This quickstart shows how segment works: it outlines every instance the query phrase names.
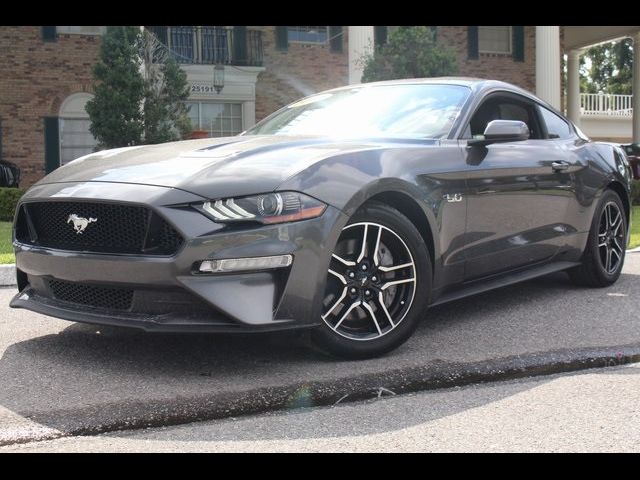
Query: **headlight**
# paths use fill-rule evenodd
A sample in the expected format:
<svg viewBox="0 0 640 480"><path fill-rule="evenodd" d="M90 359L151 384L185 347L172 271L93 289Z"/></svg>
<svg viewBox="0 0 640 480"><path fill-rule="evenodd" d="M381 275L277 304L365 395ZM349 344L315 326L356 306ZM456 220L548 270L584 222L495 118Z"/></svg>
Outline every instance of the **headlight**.
<svg viewBox="0 0 640 480"><path fill-rule="evenodd" d="M279 192L247 197L222 199L206 202L195 207L216 221L225 223L234 222L259 222L265 224L271 224L296 221L313 218L320 216L326 208L325 204L309 196L296 192Z"/></svg>

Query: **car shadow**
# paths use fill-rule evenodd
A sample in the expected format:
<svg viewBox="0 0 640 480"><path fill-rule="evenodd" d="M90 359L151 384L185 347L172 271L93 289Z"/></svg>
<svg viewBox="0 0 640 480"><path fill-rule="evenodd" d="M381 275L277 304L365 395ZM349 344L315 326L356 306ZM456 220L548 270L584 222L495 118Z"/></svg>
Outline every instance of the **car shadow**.
<svg viewBox="0 0 640 480"><path fill-rule="evenodd" d="M304 384L354 375L413 367L440 362L472 362L478 354L484 359L545 350L535 345L547 345L558 338L554 329L564 325L560 320L550 330L529 324L527 312L543 305L561 306L567 296L583 297L587 308L593 291L572 286L563 273L545 277L432 308L414 336L407 344L382 358L356 362L333 359L308 348L294 333L250 335L150 334L124 328L95 326L73 323L59 332L16 342L7 347L0 359L0 406L40 424L64 432L105 420L108 415L127 415L126 405L133 402L142 407L147 403L171 408L172 398L205 400L211 393L248 391L270 386ZM479 406L475 399L425 413L419 421L426 421ZM502 332L509 329L522 332L528 344L510 343ZM372 432L407 426L401 420L394 426L373 422L365 430ZM618 284L627 290L637 284L637 276L624 274ZM510 395L529 387L514 384L504 395ZM587 339L599 344L596 331ZM251 432L246 432L241 438L253 439ZM302 436L315 434L299 430Z"/></svg>
<svg viewBox="0 0 640 480"><path fill-rule="evenodd" d="M450 324L458 319L464 321L468 316L481 312L488 315L505 312L505 308L510 308L514 306L524 306L536 303L558 290L565 292L585 292L585 288L579 287L570 282L566 273L558 272L521 283L503 287L434 307L429 310L428 321L421 324L418 328L423 329L438 324Z"/></svg>

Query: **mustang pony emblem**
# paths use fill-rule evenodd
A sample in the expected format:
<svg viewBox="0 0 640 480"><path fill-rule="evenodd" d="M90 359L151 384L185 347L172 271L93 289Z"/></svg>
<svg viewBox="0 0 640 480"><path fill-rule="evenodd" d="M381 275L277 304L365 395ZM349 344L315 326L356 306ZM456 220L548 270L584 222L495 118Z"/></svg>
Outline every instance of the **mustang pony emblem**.
<svg viewBox="0 0 640 480"><path fill-rule="evenodd" d="M96 218L88 218L81 217L76 214L70 214L66 223L73 222L74 229L77 234L81 234L87 227L91 223L97 222Z"/></svg>

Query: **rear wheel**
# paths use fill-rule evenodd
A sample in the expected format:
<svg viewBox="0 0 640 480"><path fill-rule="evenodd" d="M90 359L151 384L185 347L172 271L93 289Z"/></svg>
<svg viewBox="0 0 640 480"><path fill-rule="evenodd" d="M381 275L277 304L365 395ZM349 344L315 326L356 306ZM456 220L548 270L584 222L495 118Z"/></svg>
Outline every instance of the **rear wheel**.
<svg viewBox="0 0 640 480"><path fill-rule="evenodd" d="M625 211L621 200L617 193L607 189L600 199L593 220L581 266L569 270L569 275L574 282L579 285L595 287L605 287L612 284L619 278L624 263L627 233L627 224Z"/></svg>
<svg viewBox="0 0 640 480"><path fill-rule="evenodd" d="M429 255L421 236L413 224L398 211L385 205L372 203L354 215L347 226L342 231L332 256L328 272L322 312L322 325L313 335L314 342L322 349L338 356L350 358L366 358L380 355L397 347L409 338L425 310L431 286L431 268Z"/></svg>

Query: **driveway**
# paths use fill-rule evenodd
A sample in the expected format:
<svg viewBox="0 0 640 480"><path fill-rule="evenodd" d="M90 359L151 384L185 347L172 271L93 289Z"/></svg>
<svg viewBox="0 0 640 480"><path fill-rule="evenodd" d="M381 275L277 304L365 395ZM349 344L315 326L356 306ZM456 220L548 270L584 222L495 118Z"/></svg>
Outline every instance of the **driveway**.
<svg viewBox="0 0 640 480"><path fill-rule="evenodd" d="M302 407L381 395L502 378L507 373L518 376L626 363L640 358L640 254L629 254L621 280L611 288L592 290L572 286L564 274L556 274L434 308L409 342L384 358L357 362L337 361L311 351L289 334L264 336L152 335L126 329L95 327L58 320L6 306L15 289L0 289L0 445L71 435L137 427L166 425L275 409Z"/></svg>

